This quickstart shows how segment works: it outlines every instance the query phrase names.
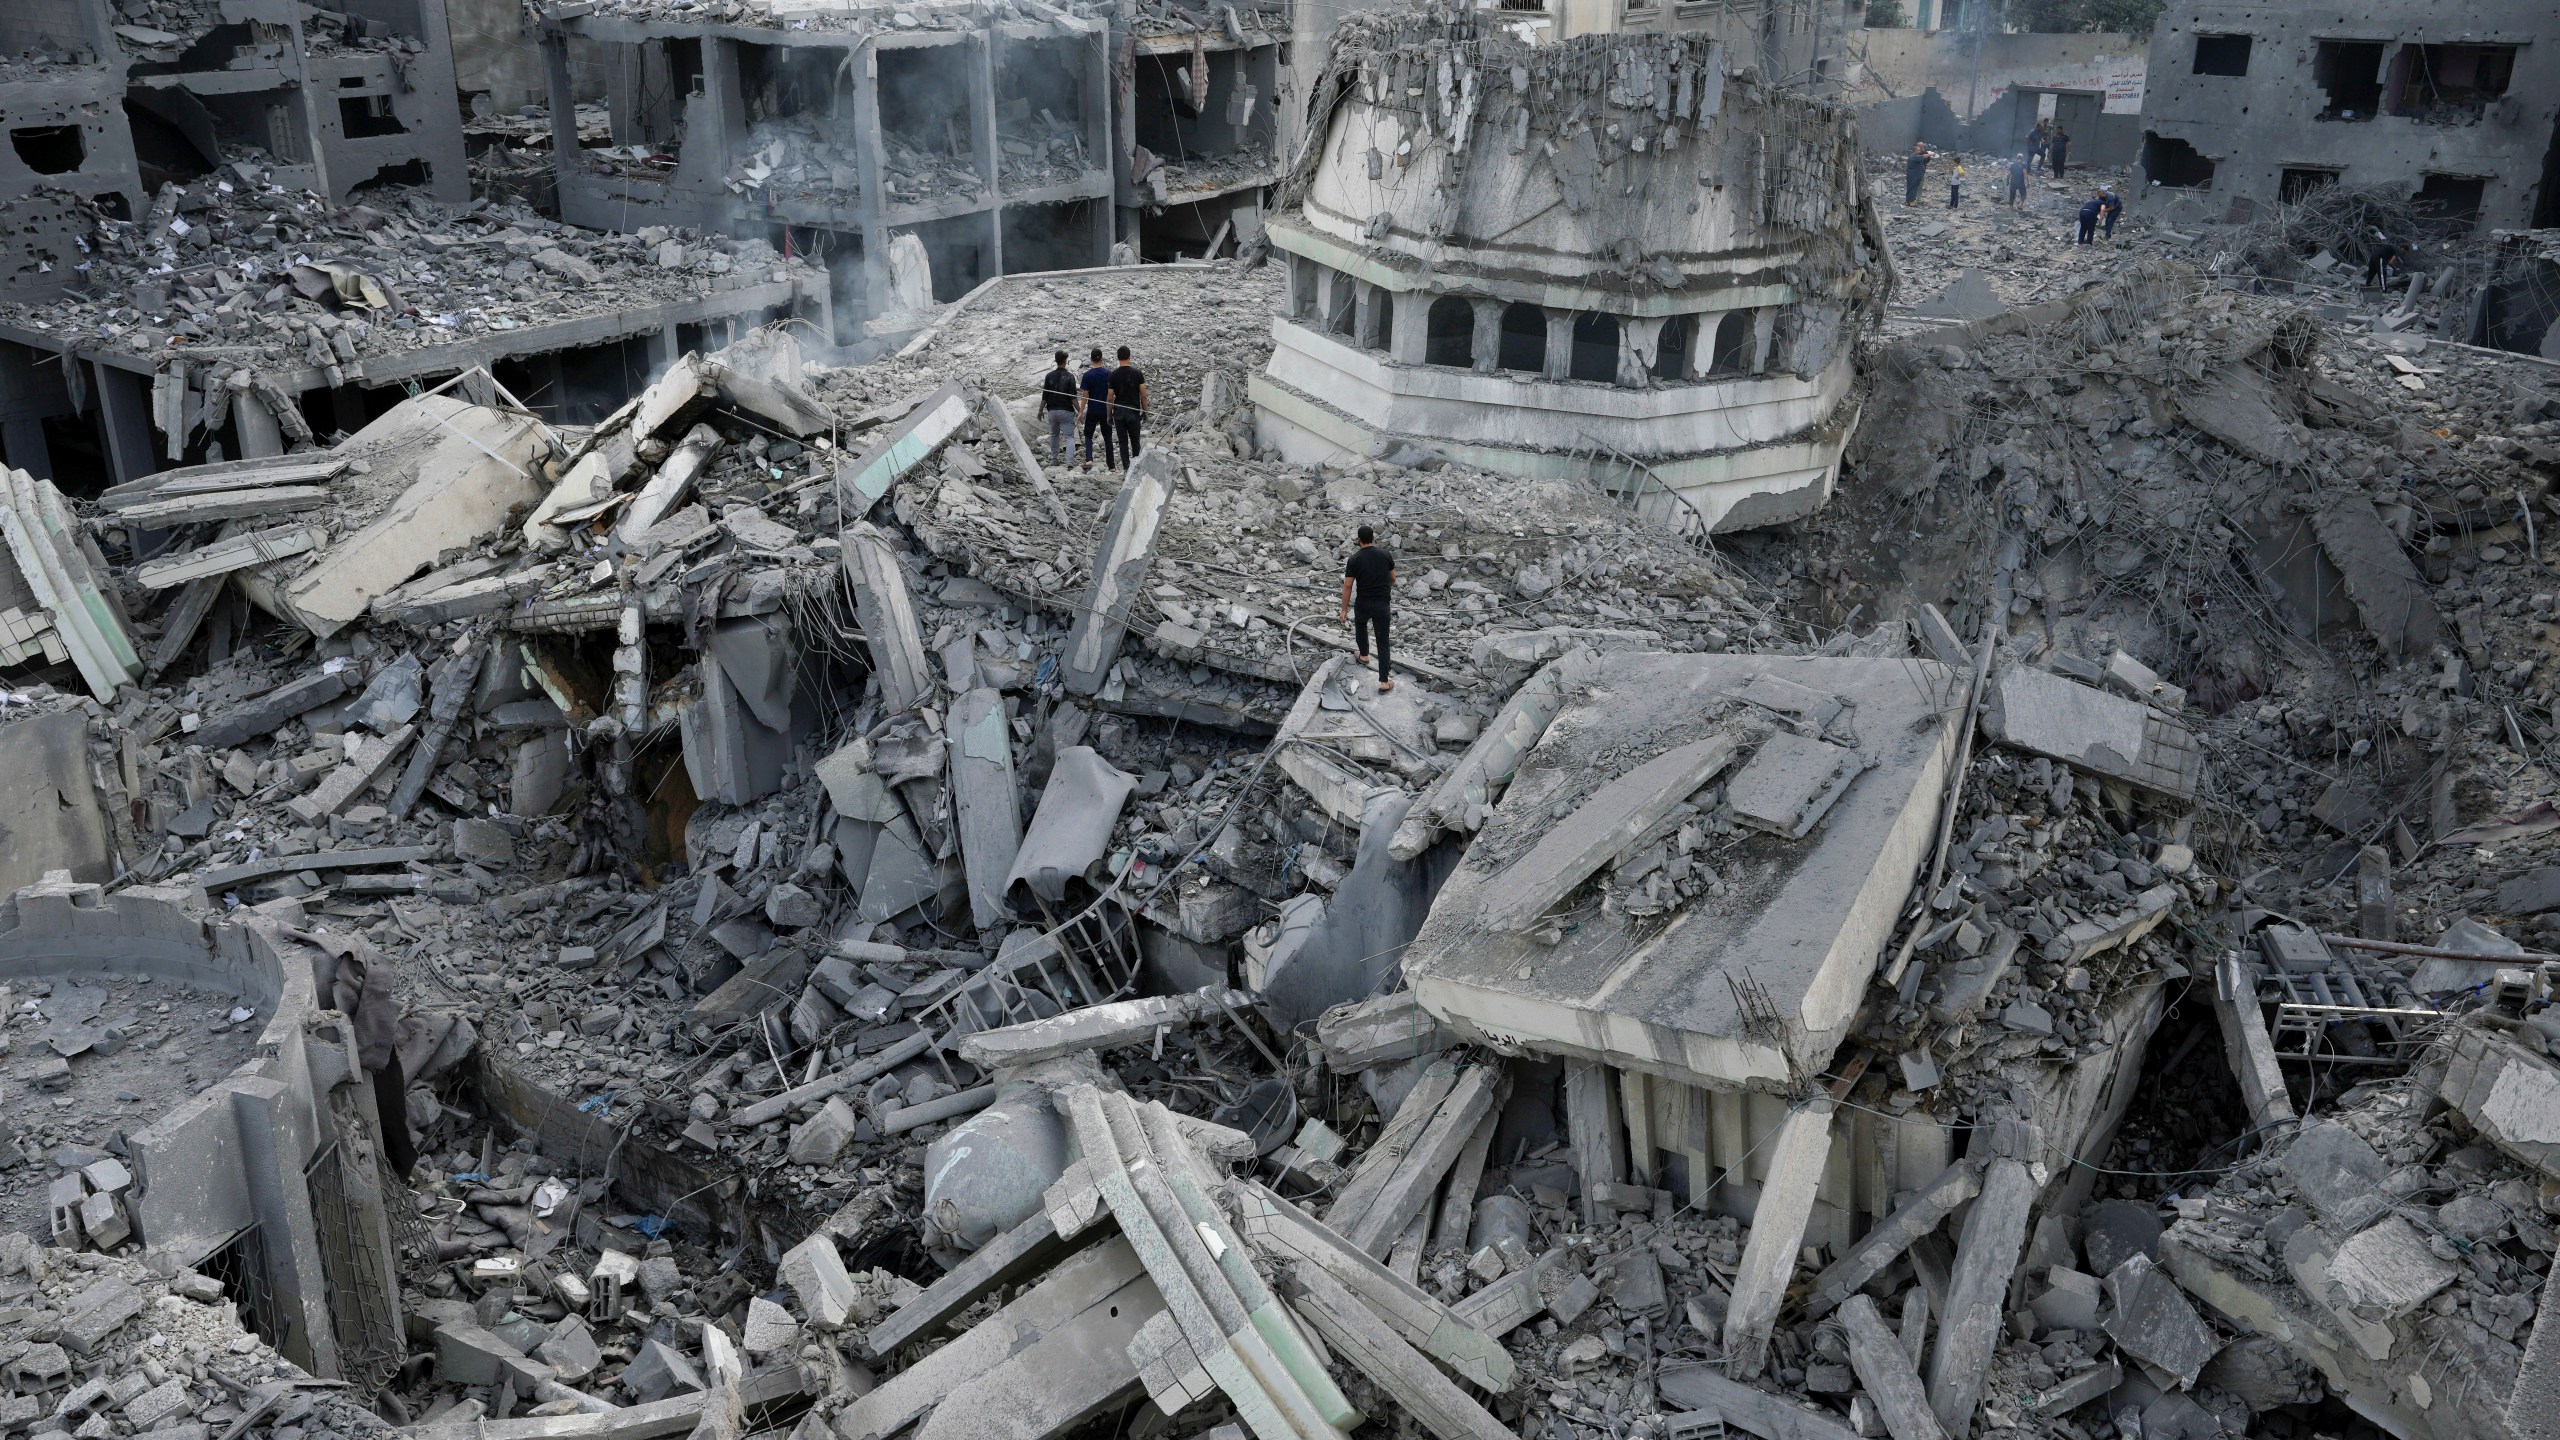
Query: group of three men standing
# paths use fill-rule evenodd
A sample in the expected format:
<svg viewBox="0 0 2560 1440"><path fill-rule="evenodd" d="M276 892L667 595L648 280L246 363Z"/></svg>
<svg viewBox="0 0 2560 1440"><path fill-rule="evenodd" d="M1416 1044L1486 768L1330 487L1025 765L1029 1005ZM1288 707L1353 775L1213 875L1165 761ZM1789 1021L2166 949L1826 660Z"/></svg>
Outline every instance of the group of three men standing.
<svg viewBox="0 0 2560 1440"><path fill-rule="evenodd" d="M1092 468L1095 434L1100 433L1106 469L1121 469L1136 459L1148 400L1146 377L1132 361L1131 348L1120 346L1116 366L1106 363L1102 347L1091 348L1089 367L1080 375L1069 368L1069 352L1061 349L1054 354L1055 367L1043 380L1043 411L1049 427L1052 464L1063 464L1074 447L1078 419L1083 423L1082 462L1085 469Z"/></svg>

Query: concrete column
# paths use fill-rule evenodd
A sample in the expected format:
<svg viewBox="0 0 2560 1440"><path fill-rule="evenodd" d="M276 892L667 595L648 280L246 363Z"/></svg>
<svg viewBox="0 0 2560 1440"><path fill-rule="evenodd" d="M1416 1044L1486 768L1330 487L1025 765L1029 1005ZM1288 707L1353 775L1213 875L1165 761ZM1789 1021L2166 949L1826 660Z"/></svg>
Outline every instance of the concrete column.
<svg viewBox="0 0 2560 1440"><path fill-rule="evenodd" d="M666 375L678 358L678 340L676 323L666 323L647 335L652 380Z"/></svg>
<svg viewBox="0 0 2560 1440"><path fill-rule="evenodd" d="M640 119L642 56L646 46L641 43L609 43L606 48L606 100L611 138L617 146L641 143L644 139Z"/></svg>
<svg viewBox="0 0 2560 1440"><path fill-rule="evenodd" d="M1620 351L1618 363L1618 383L1633 388L1649 388L1653 380L1651 369L1664 321L1662 317L1623 317L1620 321Z"/></svg>
<svg viewBox="0 0 2560 1440"><path fill-rule="evenodd" d="M863 319L878 316L888 285L887 254L890 237L882 220L883 134L879 103L878 50L867 41L855 50L852 68L855 82L854 127L859 210L863 249Z"/></svg>
<svg viewBox="0 0 2560 1440"><path fill-rule="evenodd" d="M1569 1138L1581 1187L1585 1221L1595 1221L1600 1211L1594 1194L1597 1184L1622 1182L1625 1174L1619 1160L1619 1132L1615 1090L1606 1067L1594 1061L1570 1060L1566 1062L1566 1116Z"/></svg>
<svg viewBox="0 0 2560 1440"><path fill-rule="evenodd" d="M131 371L91 361L92 384L98 398L100 428L107 447L114 483L129 483L157 472L159 466L150 411L149 382Z"/></svg>
<svg viewBox="0 0 2560 1440"><path fill-rule="evenodd" d="M2006 1293L2020 1256L2036 1186L2025 1162L2001 1155L1986 1165L1981 1190L1963 1225L1930 1368L1928 1389L1931 1408L1948 1435L1968 1436L2000 1330Z"/></svg>
<svg viewBox="0 0 2560 1440"><path fill-rule="evenodd" d="M982 175L990 201L988 216L989 247L988 277L1006 274L1003 253L1000 153L997 124L994 72L994 38L992 32L982 32L967 42L973 52L970 68L971 112L976 167Z"/></svg>
<svg viewBox="0 0 2560 1440"><path fill-rule="evenodd" d="M1545 379L1561 381L1569 378L1570 372L1575 313L1548 308L1544 310L1547 330L1543 372Z"/></svg>
<svg viewBox="0 0 2560 1440"><path fill-rule="evenodd" d="M1505 306L1498 300L1476 298L1471 300L1473 311L1472 368L1479 373L1492 374L1499 369L1502 317Z"/></svg>
<svg viewBox="0 0 2560 1440"><path fill-rule="evenodd" d="M1945 1433L1929 1409L1923 1387L1898 1335L1887 1327L1874 1301L1862 1293L1852 1295L1840 1308L1839 1319L1848 1341L1852 1367L1877 1409L1892 1440L1945 1440Z"/></svg>
<svg viewBox="0 0 2560 1440"><path fill-rule="evenodd" d="M257 1214L277 1323L286 1332L278 1338L277 1350L316 1376L335 1378L341 1373L331 1314L331 1300L303 1169L304 1138L296 1132L289 1088L280 1081L249 1077L228 1082L253 1211Z"/></svg>
<svg viewBox="0 0 2560 1440"><path fill-rule="evenodd" d="M1382 303L1391 303L1391 297L1372 284L1354 280L1354 312L1353 341L1358 348L1373 349L1379 311Z"/></svg>
<svg viewBox="0 0 2560 1440"><path fill-rule="evenodd" d="M1388 357L1401 364L1423 364L1427 348L1430 309L1438 297L1427 291L1409 290L1389 293L1386 297L1393 305L1393 335Z"/></svg>
<svg viewBox="0 0 2560 1440"><path fill-rule="evenodd" d="M281 426L253 391L234 388L231 413L241 458L256 458L283 454L285 450Z"/></svg>
<svg viewBox="0 0 2560 1440"><path fill-rule="evenodd" d="M1752 340L1749 372L1753 374L1764 373L1771 362L1775 333L1775 323L1778 312L1777 307L1763 306L1751 311Z"/></svg>
<svg viewBox="0 0 2560 1440"><path fill-rule="evenodd" d="M48 446L40 417L13 418L0 425L0 454L5 454L6 463L37 478L51 479L52 473Z"/></svg>
<svg viewBox="0 0 2560 1440"><path fill-rule="evenodd" d="M568 64L566 38L557 28L545 26L541 42L551 120L555 173L563 182L570 173L582 169L574 109L575 95ZM622 138L617 127L616 140Z"/></svg>
<svg viewBox="0 0 2560 1440"><path fill-rule="evenodd" d="M2217 963L2214 1008L2228 1064L2239 1083L2253 1126L2266 1127L2294 1117L2285 1081L2260 1009L2255 967L2242 962L2236 954L2227 954Z"/></svg>
<svg viewBox="0 0 2560 1440"><path fill-rule="evenodd" d="M1740 1381L1755 1378L1765 1367L1770 1341L1829 1157L1832 1101L1826 1093L1794 1105L1779 1127L1734 1284L1723 1337L1727 1377Z"/></svg>

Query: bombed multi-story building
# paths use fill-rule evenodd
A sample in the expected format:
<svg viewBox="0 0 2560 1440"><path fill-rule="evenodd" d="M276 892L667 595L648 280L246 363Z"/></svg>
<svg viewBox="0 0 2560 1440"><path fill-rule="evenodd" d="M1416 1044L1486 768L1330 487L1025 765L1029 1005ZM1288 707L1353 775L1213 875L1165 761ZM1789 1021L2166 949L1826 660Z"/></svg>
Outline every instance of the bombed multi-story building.
<svg viewBox="0 0 2560 1440"><path fill-rule="evenodd" d="M1831 105L1766 83L1720 42L1698 34L1593 36L1533 48L1475 20L1396 13L1345 21L1315 95L1315 127L1268 231L1291 267L1273 360L1253 384L1263 438L1294 460L1318 461L1435 453L1523 477L1589 476L1634 493L1686 527L1722 531L1808 514L1826 499L1855 416L1848 337L1890 290L1890 267L1858 172L1852 124Z"/></svg>
<svg viewBox="0 0 2560 1440"><path fill-rule="evenodd" d="M1278 11L1231 10L1218 28L1149 16L1080 15L1046 6L773 5L721 20L699 8L627 3L556 7L546 18L562 217L575 225L624 230L644 221L769 235L780 249L826 260L839 342L857 343L867 319L899 320L1004 273L1104 265L1118 240L1140 248L1146 215L1169 215L1164 244L1213 238L1228 209L1254 206L1278 169L1276 93L1285 22ZM582 151L571 118L579 84L569 61L572 41L601 56L611 135Z"/></svg>
<svg viewBox="0 0 2560 1440"><path fill-rule="evenodd" d="M2330 184L2398 189L2441 218L2506 228L2560 225L2560 56L2552 53L2553 14L2547 5L2515 4L2449 9L2399 0L2350 10L2243 3L2173 5L2153 32L2142 118L2141 181L2154 200L2174 199L2177 191L2208 192L2212 218L2301 197Z"/></svg>

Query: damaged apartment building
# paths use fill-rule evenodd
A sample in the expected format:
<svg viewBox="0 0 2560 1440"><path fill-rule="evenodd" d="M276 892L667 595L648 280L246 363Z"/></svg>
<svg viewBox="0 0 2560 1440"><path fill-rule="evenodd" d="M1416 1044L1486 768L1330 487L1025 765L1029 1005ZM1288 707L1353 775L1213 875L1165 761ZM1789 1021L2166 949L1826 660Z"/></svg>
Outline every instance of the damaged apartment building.
<svg viewBox="0 0 2560 1440"><path fill-rule="evenodd" d="M782 250L823 262L829 275L835 345L916 329L930 310L1001 274L1106 266L1117 242L1158 259L1248 239L1279 163L1278 93L1286 14L1256 5L1215 7L1222 21L1172 5L927 4L779 3L717 9L610 0L549 8L544 17L563 219L598 228L628 229L642 221L768 236ZM581 149L570 115L582 78L572 69L572 47L580 64L602 68L611 134Z"/></svg>
<svg viewBox="0 0 2560 1440"><path fill-rule="evenodd" d="M559 213L396 183L333 196L261 149L80 211L74 279L0 314L0 1440L2560 1440L2560 755L2560 591L2539 542L2560 514L2560 367L2438 340L2454 293L2392 295L2389 321L2137 217L2110 243L2015 259L2047 226L1875 205L1853 118L1716 26L1522 39L1499 12L1428 2L1334 17L1326 55L1289 55L1278 9L583 0L527 13L557 113L483 118L555 129ZM1088 464L1043 422L1051 352L1122 341L1147 371L1142 451ZM1360 652L1344 562L1364 526L1394 557L1392 650ZM1902 276L1948 277L1971 317L1905 297ZM1304 146L1276 105L1310 73Z"/></svg>
<svg viewBox="0 0 2560 1440"><path fill-rule="evenodd" d="M2511 229L2560 226L2560 67L2549 9L2538 4L2441 6L2390 3L2347 10L2248 4L2171 5L2152 34L2137 174L2151 204L2180 203L2189 219L2240 219L2333 185L2394 190L2442 220Z"/></svg>
<svg viewBox="0 0 2560 1440"><path fill-rule="evenodd" d="M1445 25L1391 12L1344 21L1314 92L1313 132L1266 233L1289 262L1289 296L1269 368L1252 382L1264 432L1294 461L1335 463L1398 453L1436 453L1523 477L1589 477L1647 501L1700 533L1772 524L1809 513L1827 499L1856 416L1849 338L1891 295L1891 268L1860 169L1852 119L1827 103L1763 82L1706 33L1626 34L1531 46L1471 14Z"/></svg>

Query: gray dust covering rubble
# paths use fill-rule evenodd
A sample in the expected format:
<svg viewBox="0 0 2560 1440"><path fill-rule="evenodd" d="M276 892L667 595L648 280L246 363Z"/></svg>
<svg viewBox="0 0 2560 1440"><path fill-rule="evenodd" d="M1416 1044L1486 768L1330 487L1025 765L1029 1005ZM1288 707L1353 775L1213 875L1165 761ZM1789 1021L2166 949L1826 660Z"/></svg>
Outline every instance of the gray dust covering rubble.
<svg viewBox="0 0 2560 1440"><path fill-rule="evenodd" d="M2560 777L2554 762L2560 369L2451 334L2525 246L2465 248L2424 289L2365 293L2302 257L2366 210L2337 197L2212 223L2136 209L2109 244L2064 238L2081 183L2039 179L2024 212L1904 207L1836 101L1754 68L1743 32L1488 40L1494 20L1427 6L1346 22L1333 52L1292 60L1340 89L1286 203L1179 260L938 282L910 262L978 242L916 224L868 278L795 223L590 230L545 217L532 171L463 206L394 184L328 204L243 155L155 186L139 220L95 201L78 285L0 309L0 1432L11 1440L1384 1440L1968 1440L2555 1440L2560 1330L2541 1304L2560 1222ZM631 53L619 85L690 89L684 30L730 70L681 104L760 95L739 205L839 193L849 170L932 189L928 152L852 152L745 36L989 49L1072 22L1145 63L1269 45L1288 9L583 0L545 13ZM1325 195L1450 165L1471 125L1478 163L1563 135L1576 183L1729 185L1699 267L1635 250L1421 253L1408 215L1335 215ZM1787 517L1700 526L1607 465L1519 474L1476 442L1573 454L1571 406L1744 408L1781 391L1832 416ZM1448 299L1500 354L1512 308L1567 345L1613 302L1648 329L1677 295L1745 320L1679 375L1448 363ZM1146 379L1142 453L1123 465L1051 449L1050 357L1126 344ZM1303 358L1475 407L1400 416L1396 444L1312 448L1264 379L1348 404ZM1363 655L1342 614L1357 529L1393 556L1391 655ZM1086 126L1005 124L1006 184L1109 166ZM608 106L584 180L673 150ZM1137 231L994 211L1006 256L1040 222L1136 247ZM397 53L368 19L330 11L321 49ZM1340 147L1346 117L1396 118L1399 160ZM153 34L215 34L211 9L158 4ZM545 117L490 111L484 141L538 140ZM1759 254L1729 220L1786 231L1791 258Z"/></svg>

